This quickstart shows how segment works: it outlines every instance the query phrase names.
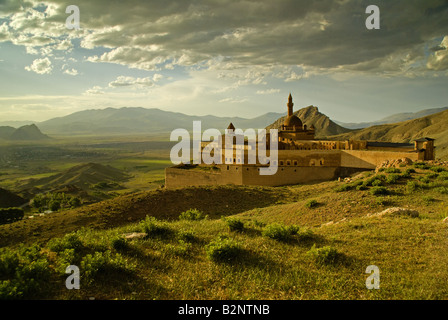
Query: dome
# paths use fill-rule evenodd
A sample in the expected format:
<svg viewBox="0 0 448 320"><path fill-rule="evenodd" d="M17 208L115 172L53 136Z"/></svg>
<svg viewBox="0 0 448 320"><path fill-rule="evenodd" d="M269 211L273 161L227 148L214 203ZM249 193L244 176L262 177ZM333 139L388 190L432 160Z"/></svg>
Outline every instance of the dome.
<svg viewBox="0 0 448 320"><path fill-rule="evenodd" d="M284 123L284 126L289 127L293 127L295 126L297 128L302 128L303 125L301 120L295 115L292 115L287 117Z"/></svg>

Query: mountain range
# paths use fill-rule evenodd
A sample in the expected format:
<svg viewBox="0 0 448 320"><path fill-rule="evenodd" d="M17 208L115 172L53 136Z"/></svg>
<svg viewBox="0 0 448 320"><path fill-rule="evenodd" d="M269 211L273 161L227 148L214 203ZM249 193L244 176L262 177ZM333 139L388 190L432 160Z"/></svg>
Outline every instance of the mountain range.
<svg viewBox="0 0 448 320"><path fill-rule="evenodd" d="M411 120L438 113L443 111L448 110L448 107L444 107L440 108L434 108L426 109L416 112L398 113L381 119L377 121L356 123L350 123L342 122L334 120L334 122L341 126L345 128L352 129L360 129L369 127L377 125L387 124L400 122L408 120Z"/></svg>

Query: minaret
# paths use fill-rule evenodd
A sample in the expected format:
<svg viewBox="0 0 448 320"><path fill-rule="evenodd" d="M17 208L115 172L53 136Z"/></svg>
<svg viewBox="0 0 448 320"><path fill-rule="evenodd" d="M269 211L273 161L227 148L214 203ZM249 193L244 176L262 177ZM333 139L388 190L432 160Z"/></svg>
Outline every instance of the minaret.
<svg viewBox="0 0 448 320"><path fill-rule="evenodd" d="M288 116L292 116L293 114L293 105L294 105L292 101L292 97L291 94L289 94L287 106L288 108Z"/></svg>

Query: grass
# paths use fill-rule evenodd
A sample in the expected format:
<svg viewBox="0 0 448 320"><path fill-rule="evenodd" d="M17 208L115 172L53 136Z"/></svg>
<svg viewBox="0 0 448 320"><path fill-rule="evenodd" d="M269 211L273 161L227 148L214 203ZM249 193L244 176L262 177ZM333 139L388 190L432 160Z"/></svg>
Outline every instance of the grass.
<svg viewBox="0 0 448 320"><path fill-rule="evenodd" d="M32 252L41 261L35 272L42 272L48 276L40 288L27 291L19 297L37 297L45 299L164 299L435 299L445 299L448 295L448 255L448 228L442 221L448 214L446 207L447 195L439 191L445 182L438 177L424 183L416 179L429 173L429 169L416 168L416 173L409 172L411 177L386 186L368 186L363 182L378 180L386 182L389 175L396 174L384 172L384 178L368 180L374 176L361 178L356 186L364 185L367 190L357 190L353 182L350 189L343 192L333 190L342 184L336 181L280 188L243 188L233 187L184 189L176 194L165 191L154 191L94 205L88 210L82 208L62 214L61 218L75 217L80 220L66 220L65 224L56 216L27 221L20 221L0 228L10 245L0 255L0 260L17 261L16 256L26 256L19 245L20 239L27 239L26 248L38 241L39 249ZM64 283L66 276L61 270L69 263L81 266L81 290L66 290ZM390 204L400 207L408 206L419 211L419 216L411 219L404 216L366 216L381 211ZM379 290L367 290L365 284L368 274L363 273L370 264L380 268L381 285ZM179 219L180 214L194 208L202 212L207 208L208 219ZM27 237L21 231L23 227L38 233L32 226L41 226L40 236ZM327 203L309 209L304 204L314 200L316 194ZM152 235L144 238L127 239L122 235L142 231ZM20 284L16 281L16 289L3 281L16 279L9 274L8 278L0 278L3 288L20 291ZM226 221L245 226L242 232L234 232ZM390 192L386 196L370 194L376 188L385 188ZM90 227L74 231L67 228L75 222ZM56 222L63 234L51 233L51 220ZM27 258L20 258L21 264L12 264L16 269L25 266ZM9 229L13 230L17 238L7 233ZM218 204L214 208L207 198ZM408 185L417 185L411 190Z"/></svg>

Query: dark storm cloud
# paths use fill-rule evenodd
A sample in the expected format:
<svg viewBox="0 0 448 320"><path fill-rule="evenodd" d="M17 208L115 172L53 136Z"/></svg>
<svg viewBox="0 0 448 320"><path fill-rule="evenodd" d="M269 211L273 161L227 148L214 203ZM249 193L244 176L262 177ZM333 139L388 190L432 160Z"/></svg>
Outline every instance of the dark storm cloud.
<svg viewBox="0 0 448 320"><path fill-rule="evenodd" d="M81 13L81 31L69 34L71 38L81 37L84 48L105 47L111 50L103 55L90 57L90 61L118 63L145 69L176 65L192 65L207 61L226 61L226 67L270 65L302 65L313 68L346 70L368 72L400 72L409 68L418 61L428 60L437 65L437 70L445 70L447 55L425 57L424 49L427 44L437 38L441 39L448 34L447 1L437 0L375 1L349 0L332 1L278 0L241 0L237 1L217 0L183 0L173 1L159 0L143 1L77 0ZM57 25L66 22L65 1L52 0L44 2L54 7L45 17L46 23L42 25L41 37L53 33L59 35L67 31ZM364 9L371 4L379 5L381 13L381 30L366 30L365 23L367 16ZM32 28L32 20L23 18L8 32L13 36L15 30L37 32L35 20ZM17 8L16 1L0 1L0 11L3 7L4 16L13 19L12 12ZM0 38L5 39L5 32ZM35 6L40 2L34 1Z"/></svg>

